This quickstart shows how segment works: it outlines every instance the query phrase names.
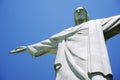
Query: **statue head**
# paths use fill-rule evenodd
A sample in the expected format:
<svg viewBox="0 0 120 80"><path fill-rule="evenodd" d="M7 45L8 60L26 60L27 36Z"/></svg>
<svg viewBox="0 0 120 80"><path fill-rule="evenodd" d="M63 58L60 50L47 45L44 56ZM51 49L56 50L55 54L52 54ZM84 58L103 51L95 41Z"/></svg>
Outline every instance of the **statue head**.
<svg viewBox="0 0 120 80"><path fill-rule="evenodd" d="M74 16L75 26L88 21L89 19L88 14L85 8L83 7L79 7L75 9Z"/></svg>

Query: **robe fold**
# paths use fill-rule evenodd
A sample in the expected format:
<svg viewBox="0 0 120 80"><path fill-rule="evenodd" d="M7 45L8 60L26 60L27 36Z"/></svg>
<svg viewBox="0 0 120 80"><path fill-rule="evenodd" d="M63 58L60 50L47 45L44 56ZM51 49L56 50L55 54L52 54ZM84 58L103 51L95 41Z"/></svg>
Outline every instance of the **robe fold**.
<svg viewBox="0 0 120 80"><path fill-rule="evenodd" d="M31 55L36 56L34 57L40 56L47 53L56 53L56 58L54 68L55 66L56 74L56 80L90 80L90 74L98 72L103 74L104 76L111 75L112 75L108 53L106 48L105 41L112 37L113 36L120 33L120 15L118 15L112 17L94 20L89 21L62 31L62 32L59 33L54 35L48 39L35 44L29 45L28 47L28 51L29 51Z"/></svg>

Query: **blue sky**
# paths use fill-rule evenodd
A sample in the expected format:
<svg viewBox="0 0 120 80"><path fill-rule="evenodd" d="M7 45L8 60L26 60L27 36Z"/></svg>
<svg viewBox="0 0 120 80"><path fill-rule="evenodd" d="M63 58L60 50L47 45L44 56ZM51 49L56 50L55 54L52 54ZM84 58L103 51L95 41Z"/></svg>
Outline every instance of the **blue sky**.
<svg viewBox="0 0 120 80"><path fill-rule="evenodd" d="M91 19L95 19L108 17L120 14L120 9L119 5L120 1L118 0L0 0L0 38L1 36L0 43L0 80L55 80L55 74L53 66L54 65L55 55L51 54L47 54L40 57L35 58L31 57L30 53L25 52L18 54L12 55L8 52L18 46L24 45L28 45L47 39L54 34L59 32L74 25L74 21L73 14L75 8L79 6L84 6L87 10ZM114 77L114 80L120 80L120 69L119 71L120 65L120 44L119 46L120 39L120 35L117 35L106 42L110 58L111 64L112 69Z"/></svg>

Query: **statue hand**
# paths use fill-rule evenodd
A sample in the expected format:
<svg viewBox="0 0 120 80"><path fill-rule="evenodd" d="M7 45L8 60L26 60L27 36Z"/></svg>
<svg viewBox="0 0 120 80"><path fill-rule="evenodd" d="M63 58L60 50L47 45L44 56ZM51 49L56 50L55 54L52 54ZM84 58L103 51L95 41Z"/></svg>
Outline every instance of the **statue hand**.
<svg viewBox="0 0 120 80"><path fill-rule="evenodd" d="M11 54L22 52L27 50L27 47L25 46L20 46L15 49L10 51Z"/></svg>

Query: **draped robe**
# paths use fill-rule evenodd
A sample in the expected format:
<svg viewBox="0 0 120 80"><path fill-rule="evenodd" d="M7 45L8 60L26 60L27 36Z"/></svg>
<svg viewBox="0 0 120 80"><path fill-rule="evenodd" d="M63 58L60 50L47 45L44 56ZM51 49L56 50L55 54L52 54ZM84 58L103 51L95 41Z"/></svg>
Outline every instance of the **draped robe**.
<svg viewBox="0 0 120 80"><path fill-rule="evenodd" d="M54 35L48 39L37 43L36 44L28 45L27 48L31 55L37 57L47 53L56 53L55 65L54 65L56 72L56 80L90 80L90 74L98 72L103 74L104 76L111 75L112 75L111 66L110 68L110 63L107 50L106 48L105 41L112 37L113 36L120 33L120 15L118 15L113 17L98 19L89 21L73 27L66 29L61 32Z"/></svg>

